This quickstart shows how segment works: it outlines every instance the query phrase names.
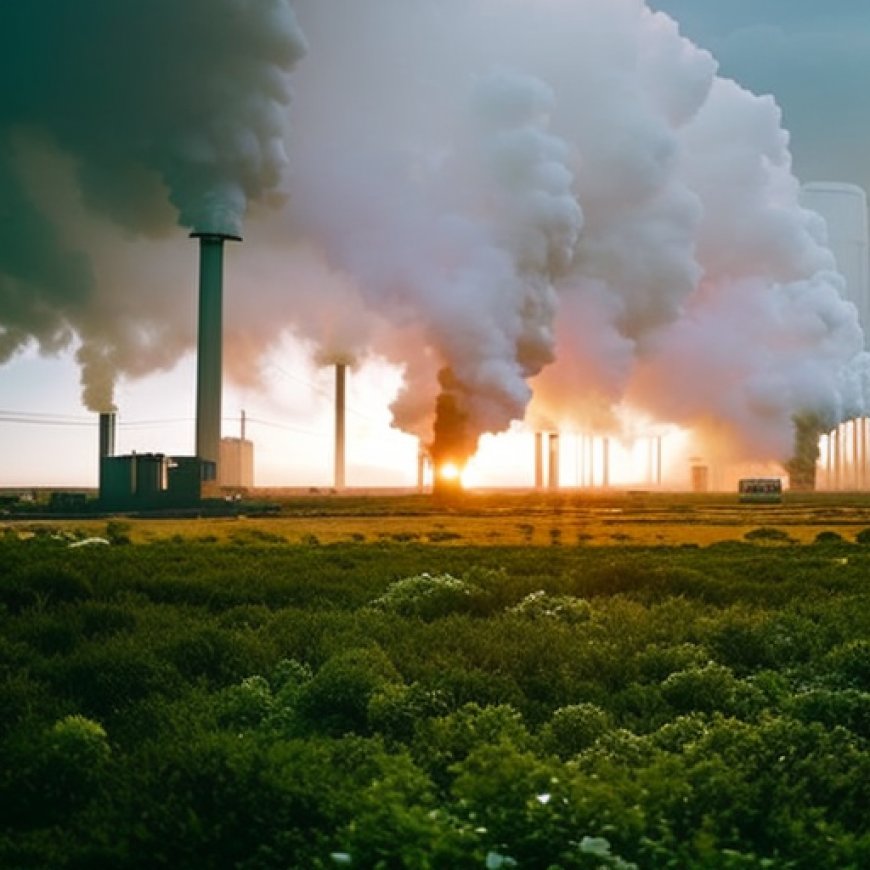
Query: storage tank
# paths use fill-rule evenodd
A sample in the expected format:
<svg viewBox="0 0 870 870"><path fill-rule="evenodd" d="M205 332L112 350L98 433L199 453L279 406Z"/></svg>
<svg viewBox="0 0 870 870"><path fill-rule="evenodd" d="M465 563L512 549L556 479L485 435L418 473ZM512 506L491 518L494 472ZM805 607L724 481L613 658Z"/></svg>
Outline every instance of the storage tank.
<svg viewBox="0 0 870 870"><path fill-rule="evenodd" d="M831 182L813 182L802 186L801 201L803 206L821 215L827 226L828 244L835 258L838 269L846 280L846 298L857 307L867 346L866 336L870 325L870 243L868 232L867 198L864 190L857 185Z"/></svg>

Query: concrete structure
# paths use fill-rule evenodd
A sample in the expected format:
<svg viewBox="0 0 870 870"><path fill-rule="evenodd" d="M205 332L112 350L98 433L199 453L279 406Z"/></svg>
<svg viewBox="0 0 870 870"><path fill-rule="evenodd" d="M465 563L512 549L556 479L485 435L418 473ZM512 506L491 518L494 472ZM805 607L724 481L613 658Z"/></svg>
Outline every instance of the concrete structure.
<svg viewBox="0 0 870 870"><path fill-rule="evenodd" d="M254 446L252 441L242 438L227 437L220 440L220 459L218 467L218 480L220 487L235 489L251 489L254 485Z"/></svg>
<svg viewBox="0 0 870 870"><path fill-rule="evenodd" d="M207 474L213 467L216 475L220 457L222 387L222 321L223 299L223 256L224 242L228 240L242 241L239 237L220 233L194 232L190 237L199 239L200 249L199 284L199 309L197 363L196 440L196 455L206 463L203 467Z"/></svg>
<svg viewBox="0 0 870 870"><path fill-rule="evenodd" d="M116 443L116 415L113 411L99 414L99 449L98 458L102 459L103 457L114 456Z"/></svg>
<svg viewBox="0 0 870 870"><path fill-rule="evenodd" d="M347 364L338 362L335 366L335 427L334 486L336 490L344 489L346 484L345 463L346 441L346 376Z"/></svg>
<svg viewBox="0 0 870 870"><path fill-rule="evenodd" d="M560 484L560 470L559 466L560 452L560 437L558 432L550 432L548 442L548 454L549 458L548 469L548 488L554 490L559 488Z"/></svg>
<svg viewBox="0 0 870 870"><path fill-rule="evenodd" d="M845 298L853 302L858 310L860 321L866 335L870 329L870 234L868 230L867 198L864 190L856 185L830 182L815 182L804 185L801 191L801 204L823 216L827 229L827 241L835 258L838 269L846 281Z"/></svg>

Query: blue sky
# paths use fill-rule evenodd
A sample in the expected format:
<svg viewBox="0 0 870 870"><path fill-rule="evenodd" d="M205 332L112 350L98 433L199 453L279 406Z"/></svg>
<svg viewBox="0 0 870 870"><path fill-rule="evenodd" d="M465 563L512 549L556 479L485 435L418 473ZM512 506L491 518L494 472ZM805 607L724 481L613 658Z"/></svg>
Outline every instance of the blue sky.
<svg viewBox="0 0 870 870"><path fill-rule="evenodd" d="M710 49L720 62L720 74L733 78L757 94L772 93L783 110L784 125L790 132L796 172L803 181L818 180L851 182L870 190L870 4L858 0L671 0L655 0L651 5L679 20L682 32L695 42Z"/></svg>

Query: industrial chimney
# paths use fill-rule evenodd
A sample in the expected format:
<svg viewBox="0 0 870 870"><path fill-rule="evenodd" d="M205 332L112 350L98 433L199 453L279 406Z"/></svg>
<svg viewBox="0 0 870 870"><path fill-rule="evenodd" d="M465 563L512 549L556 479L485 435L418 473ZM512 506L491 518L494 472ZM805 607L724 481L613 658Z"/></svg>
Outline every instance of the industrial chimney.
<svg viewBox="0 0 870 870"><path fill-rule="evenodd" d="M105 412L99 414L99 451L98 458L101 460L106 457L111 457L115 455L116 425L116 412Z"/></svg>
<svg viewBox="0 0 870 870"><path fill-rule="evenodd" d="M335 365L335 448L334 471L334 486L337 491L345 488L345 450L346 390L346 364L340 362Z"/></svg>
<svg viewBox="0 0 870 870"><path fill-rule="evenodd" d="M535 446L534 450L535 462L535 488L539 490L543 488L544 478L543 434L540 430L534 433L534 442Z"/></svg>
<svg viewBox="0 0 870 870"><path fill-rule="evenodd" d="M241 241L240 237L228 234L208 232L193 232L190 237L200 239L199 299L196 429L196 454L199 459L212 464L204 473L207 479L217 479L217 469L220 453L222 385L222 331L223 255L224 242L228 240Z"/></svg>
<svg viewBox="0 0 870 870"><path fill-rule="evenodd" d="M548 442L549 454L548 477L548 487L552 490L558 489L560 485L559 463L560 447L560 437L558 432L550 432Z"/></svg>

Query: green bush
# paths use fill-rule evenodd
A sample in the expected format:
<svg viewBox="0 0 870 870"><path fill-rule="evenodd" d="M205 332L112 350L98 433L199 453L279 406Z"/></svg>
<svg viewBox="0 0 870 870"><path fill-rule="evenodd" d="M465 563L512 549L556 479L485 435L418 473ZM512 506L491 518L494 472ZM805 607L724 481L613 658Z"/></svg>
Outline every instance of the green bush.
<svg viewBox="0 0 870 870"><path fill-rule="evenodd" d="M532 620L549 619L554 619L570 624L576 624L589 621L592 614L592 609L588 601L568 595L555 595L549 594L542 589L529 594L509 610L510 613Z"/></svg>
<svg viewBox="0 0 870 870"><path fill-rule="evenodd" d="M679 713L704 712L708 713L717 711L728 712L732 710L736 695L737 682L731 670L721 665L711 662L702 667L694 667L671 674L661 684L662 696Z"/></svg>
<svg viewBox="0 0 870 870"><path fill-rule="evenodd" d="M541 736L544 747L565 760L587 749L600 737L613 727L612 719L607 712L594 704L582 703L559 708L555 711L551 720L544 729Z"/></svg>
<svg viewBox="0 0 870 870"><path fill-rule="evenodd" d="M352 650L333 656L317 672L312 679L301 687L298 695L297 706L300 715L310 729L327 734L369 733L368 712L369 704L373 695L389 683L400 682L399 675L387 656L378 648Z"/></svg>
<svg viewBox="0 0 870 870"><path fill-rule="evenodd" d="M0 586L0 599L11 611L16 613L28 607L52 607L60 604L83 601L93 596L93 588L91 582L77 570L60 565L47 564L39 567L27 568L14 574Z"/></svg>
<svg viewBox="0 0 870 870"><path fill-rule="evenodd" d="M744 539L749 541L793 543L794 539L786 532L780 529L769 527L759 527L745 533Z"/></svg>
<svg viewBox="0 0 870 870"><path fill-rule="evenodd" d="M474 609L475 602L481 599L484 594L479 587L462 579L454 577L449 574L432 575L424 573L396 581L389 586L384 594L373 600L370 605L372 608L409 617L417 617L428 620L440 618L453 613L469 612Z"/></svg>
<svg viewBox="0 0 870 870"><path fill-rule="evenodd" d="M825 530L818 532L814 539L814 543L818 545L835 544L839 544L844 542L844 539L842 535L832 530Z"/></svg>

